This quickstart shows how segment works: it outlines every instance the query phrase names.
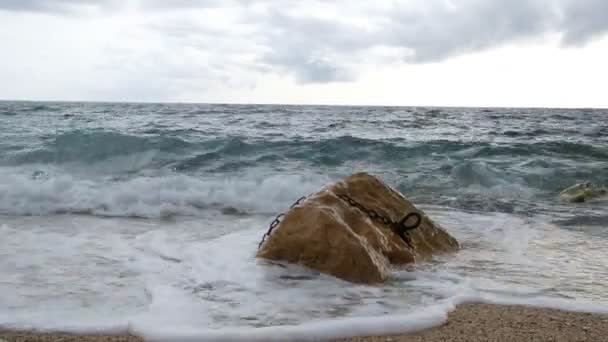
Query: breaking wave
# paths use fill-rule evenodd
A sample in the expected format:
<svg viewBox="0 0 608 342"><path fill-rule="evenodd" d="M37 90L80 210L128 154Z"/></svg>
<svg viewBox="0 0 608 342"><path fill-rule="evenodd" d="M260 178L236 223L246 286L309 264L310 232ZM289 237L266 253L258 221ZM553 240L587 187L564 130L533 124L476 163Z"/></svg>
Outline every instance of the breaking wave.
<svg viewBox="0 0 608 342"><path fill-rule="evenodd" d="M373 139L346 135L321 139L252 137L237 136L216 137L211 134L194 130L173 130L147 129L141 134L129 134L110 131L91 131L77 130L42 137L43 145L33 149L30 145L22 145L19 151L10 154L9 163L13 165L40 163L59 164L69 162L87 163L101 161L114 157L150 151L156 151L173 155L175 166L179 169L187 169L196 168L207 162L227 158L243 158L258 159L265 156L290 160L302 160L328 166L340 165L353 160L369 160L390 163L398 159L425 157L458 159L512 157L549 157L553 159L572 159L576 160L601 159L608 160L608 147L579 142L561 141L547 141L532 143L499 143L479 141L469 142L446 139L419 141L402 138Z"/></svg>
<svg viewBox="0 0 608 342"><path fill-rule="evenodd" d="M144 137L104 131L100 132L72 131L47 138L43 147L29 151L16 154L12 159L14 164L48 163L57 164L72 162L88 163L102 161L112 157L128 155L153 150L167 152L177 152L189 146L187 142L179 138L167 137L159 135L150 137Z"/></svg>
<svg viewBox="0 0 608 342"><path fill-rule="evenodd" d="M604 134L608 127L585 123L600 122L605 113L598 111L581 113L565 111L541 112L528 116L516 111L435 109L431 108L345 108L271 106L100 104L0 103L0 111L15 114L0 124L8 136L0 142L0 170L4 175L2 196L9 201L0 205L1 212L32 214L63 212L78 212L113 215L162 216L163 210L171 214L192 214L215 203L251 210L262 210L256 202L250 208L239 201L224 199L208 199L211 188L214 194L231 192L229 183L258 184L252 179L272 179L272 174L300 174L302 169L334 179L361 170L374 172L418 202L513 213L524 207L531 211L540 201L552 201L560 190L580 182L607 183L608 147ZM54 120L57 130L36 131L29 128ZM290 190L295 198L305 193L296 183ZM181 184L188 184L180 195L167 195ZM266 193L247 184L248 193ZM140 189L128 195L129 189ZM38 199L33 191L41 192Z"/></svg>
<svg viewBox="0 0 608 342"><path fill-rule="evenodd" d="M312 191L329 178L343 177L359 169L375 172L417 202L448 205L460 208L505 212L534 211L539 199L553 199L560 190L579 182L607 183L608 179L604 171L608 164L608 147L572 142L500 143L433 140L423 142L397 138L378 140L347 135L322 139L299 138L287 140L283 137L266 138L234 136L222 137L206 136L195 129L179 129L175 132L157 130L147 134L129 134L110 131L78 130L45 137L37 148L0 145L5 157L0 157L1 173L0 213L31 215L62 213L77 213L114 216L157 217L180 215L195 215L201 210L212 208L233 208L243 212L273 212L285 201L293 200ZM275 174L302 174L296 171L300 166L324 176L306 180L305 176L271 176ZM271 197L286 192L289 196Z"/></svg>
<svg viewBox="0 0 608 342"><path fill-rule="evenodd" d="M42 215L71 213L104 216L150 218L164 218L179 215L199 215L205 210L220 210L224 212L262 214L283 210L303 194L311 193L328 181L322 176L277 175L271 176L255 176L228 178L208 178L204 179L178 174L161 177L140 177L119 181L108 179L81 179L66 175L35 177L14 174L5 174L0 177L0 214L11 215Z"/></svg>

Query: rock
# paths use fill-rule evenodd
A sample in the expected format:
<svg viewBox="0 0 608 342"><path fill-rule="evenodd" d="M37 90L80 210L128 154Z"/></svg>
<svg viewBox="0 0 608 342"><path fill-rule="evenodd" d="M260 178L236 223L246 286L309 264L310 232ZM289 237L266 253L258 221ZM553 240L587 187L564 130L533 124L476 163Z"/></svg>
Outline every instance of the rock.
<svg viewBox="0 0 608 342"><path fill-rule="evenodd" d="M389 187L377 178L366 173L357 173L341 181L326 187L308 197L302 202L285 213L283 219L260 246L256 257L271 260L284 261L301 264L315 270L333 275L344 280L361 283L376 283L385 281L389 277L390 266L416 262L430 257L436 253L453 251L459 248L459 243L442 228L395 190ZM338 195L346 195L367 209L371 209L395 222L399 222L406 214L414 212L420 214L421 220L419 227L406 233L410 240L409 244L390 228L379 220L371 220L369 216L349 203ZM408 221L408 225L414 224Z"/></svg>
<svg viewBox="0 0 608 342"><path fill-rule="evenodd" d="M585 183L580 183L570 187L560 192L559 197L563 200L574 203L582 203L600 197L608 195L608 189L605 187L595 185L589 182Z"/></svg>

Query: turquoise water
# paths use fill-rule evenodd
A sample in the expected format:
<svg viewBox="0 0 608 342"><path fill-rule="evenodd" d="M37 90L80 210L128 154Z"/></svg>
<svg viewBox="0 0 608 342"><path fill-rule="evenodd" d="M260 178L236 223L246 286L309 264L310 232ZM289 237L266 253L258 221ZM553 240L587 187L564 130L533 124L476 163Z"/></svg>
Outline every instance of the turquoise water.
<svg viewBox="0 0 608 342"><path fill-rule="evenodd" d="M574 205L558 201L558 191L582 181L608 185L608 111L599 110L429 108L162 104L48 103L0 102L0 246L0 325L55 328L69 322L76 327L108 328L166 319L182 325L219 329L234 326L254 327L300 323L315 319L403 313L468 291L480 295L608 303L608 292L602 284L608 277L608 202L602 200ZM254 260L255 249L272 218L302 196L356 171L368 171L381 177L427 211L463 243L463 251L405 270L396 270L392 281L384 287L356 286L298 268L279 269ZM288 279L293 272L307 274L300 280Z"/></svg>

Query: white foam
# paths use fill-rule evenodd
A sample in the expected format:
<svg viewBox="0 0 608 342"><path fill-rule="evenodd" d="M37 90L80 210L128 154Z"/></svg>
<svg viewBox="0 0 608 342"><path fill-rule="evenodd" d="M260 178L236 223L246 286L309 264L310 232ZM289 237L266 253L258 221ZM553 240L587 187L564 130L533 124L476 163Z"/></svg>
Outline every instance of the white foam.
<svg viewBox="0 0 608 342"><path fill-rule="evenodd" d="M447 226L464 244L464 249L435 263L418 265L408 272L396 272L393 281L382 286L366 286L348 283L292 265L283 268L254 259L256 247L269 222L268 217L249 216L231 217L208 215L204 219L180 220L173 222L80 216L18 217L0 227L0 275L0 326L86 332L122 332L126 329L154 341L277 341L324 339L362 335L405 333L445 323L447 313L457 304L475 302L537 306L573 311L607 313L608 303L600 301L605 289L593 288L582 280L591 273L601 276L605 270L597 269L607 249L604 241L557 230L551 225L506 214L488 215L452 213L430 213ZM563 295L576 296L577 301L555 298ZM575 266L578 270L571 274L560 270Z"/></svg>
<svg viewBox="0 0 608 342"><path fill-rule="evenodd" d="M517 305L574 312L581 312L603 314L608 314L608 305L604 305L576 301L542 297L524 299L516 297L489 295L472 290L467 290L459 295L432 305L420 308L410 313L393 315L329 319L321 321L313 321L297 325L287 325L258 328L230 327L219 329L196 329L189 326L153 324L155 325L139 324L131 325L131 332L144 338L148 341L158 341L177 342L200 341L218 342L229 341L312 341L327 340L360 336L379 336L411 333L443 325L448 319L448 314L460 304L479 303L502 305Z"/></svg>
<svg viewBox="0 0 608 342"><path fill-rule="evenodd" d="M201 178L180 174L172 174L156 177L140 177L124 180L107 179L103 178L88 179L60 173L60 170L52 170L44 177L34 177L26 175L32 171L12 168L0 168L0 214L19 215L43 215L55 213L83 213L104 216L157 218L178 215L198 215L204 209L222 209L230 207L246 212L274 213L288 208L291 203L301 196L312 192L329 181L326 177L314 175L258 175L252 174L242 177Z"/></svg>
<svg viewBox="0 0 608 342"><path fill-rule="evenodd" d="M433 327L444 323L447 319L447 313L451 305L445 304L425 308L415 313L378 317L364 317L337 319L332 319L321 321L310 322L298 325L291 325L256 328L246 328L232 327L219 330L199 329L175 326L168 327L150 326L133 326L131 331L150 341L184 342L189 341L204 341L215 342L232 341L236 342L241 341L304 341L325 340L370 335L380 335L404 333L408 333Z"/></svg>

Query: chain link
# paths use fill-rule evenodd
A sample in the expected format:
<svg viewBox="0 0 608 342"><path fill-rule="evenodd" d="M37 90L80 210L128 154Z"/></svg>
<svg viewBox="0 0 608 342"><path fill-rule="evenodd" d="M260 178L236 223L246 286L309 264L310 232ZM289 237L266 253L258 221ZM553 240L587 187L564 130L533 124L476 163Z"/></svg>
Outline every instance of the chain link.
<svg viewBox="0 0 608 342"><path fill-rule="evenodd" d="M350 205L360 210L373 220L379 221L390 228L396 233L411 247L411 239L408 233L411 230L418 228L421 222L421 215L415 212L407 214L400 222L394 222L389 218L380 214L375 210L367 208L349 196L342 194L338 194L337 197L338 197ZM411 217L415 217L416 219L415 223L411 225L406 224Z"/></svg>
<svg viewBox="0 0 608 342"><path fill-rule="evenodd" d="M391 229L397 234L412 248L411 239L408 233L411 230L418 228L421 222L421 215L415 212L407 214L400 222L394 222L389 218L380 214L375 210L367 208L349 196L342 194L337 194L338 197L350 205L358 209L367 215L370 219L378 221ZM276 227L281 223L281 219L285 216L285 213L280 213L271 223L267 232L263 236L258 246L259 249ZM307 198L305 196L298 199L290 208L294 208ZM415 223L411 225L406 224L411 217L415 217L416 219Z"/></svg>
<svg viewBox="0 0 608 342"><path fill-rule="evenodd" d="M285 213L280 213L271 223L268 230L263 236L258 246L258 248L260 248L264 242L270 235L275 228L281 223L281 219L285 216ZM294 208L295 207L301 203L302 201L306 199L305 195L304 197L299 198L295 203L291 205L290 209Z"/></svg>

